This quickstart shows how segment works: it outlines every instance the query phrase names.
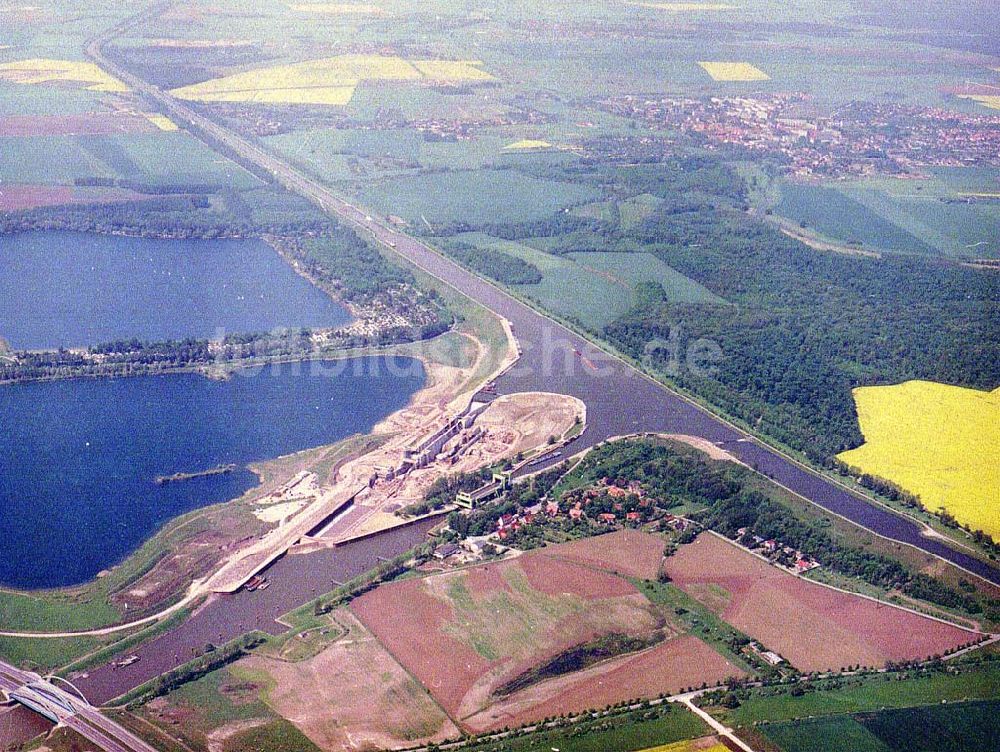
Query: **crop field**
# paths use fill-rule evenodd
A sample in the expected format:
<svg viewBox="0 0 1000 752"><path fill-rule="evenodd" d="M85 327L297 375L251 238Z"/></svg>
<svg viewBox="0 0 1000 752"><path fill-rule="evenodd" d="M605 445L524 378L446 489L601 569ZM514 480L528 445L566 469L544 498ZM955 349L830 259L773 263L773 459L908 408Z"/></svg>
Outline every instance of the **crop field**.
<svg viewBox="0 0 1000 752"><path fill-rule="evenodd" d="M689 740L660 745L643 750L640 752L728 752L729 748L714 736L700 739Z"/></svg>
<svg viewBox="0 0 1000 752"><path fill-rule="evenodd" d="M490 222L522 222L545 218L568 206L592 200L596 197L596 189L586 186L532 177L512 170L473 170L420 175L379 182L362 187L359 192L361 201L384 213L398 215L412 223L427 221L433 224L461 221L476 224Z"/></svg>
<svg viewBox="0 0 1000 752"><path fill-rule="evenodd" d="M843 462L894 482L919 496L926 507L933 510L943 506L962 523L1000 538L1000 389L988 392L923 381L912 381L897 385L858 388L853 392L865 444L838 456Z"/></svg>
<svg viewBox="0 0 1000 752"><path fill-rule="evenodd" d="M160 130L178 129L171 121L163 116L134 113L109 112L72 115L27 115L0 116L0 138L25 138L39 136L111 135L137 133L153 133Z"/></svg>
<svg viewBox="0 0 1000 752"><path fill-rule="evenodd" d="M239 670L267 677L267 702L272 709L295 724L297 728L323 750L356 747L386 748L436 740L457 734L457 730L433 699L348 612L334 612L333 619L348 629L344 637L307 660L297 662L252 656L238 662Z"/></svg>
<svg viewBox="0 0 1000 752"><path fill-rule="evenodd" d="M630 292L641 282L657 282L663 286L668 301L679 303L705 303L726 305L724 300L699 283L682 274L651 254L640 253L594 252L592 253L572 253L567 256L582 267L610 280L625 288Z"/></svg>
<svg viewBox="0 0 1000 752"><path fill-rule="evenodd" d="M997 245L995 228L1000 226L1000 203L989 194L1000 191L1000 180L995 171L981 170L944 169L935 171L927 180L918 181L885 178L846 183L837 187L840 192L945 256L956 258L968 257L979 258L996 256L1000 251ZM963 182L974 187L962 189Z"/></svg>
<svg viewBox="0 0 1000 752"><path fill-rule="evenodd" d="M665 543L657 536L630 529L626 529L592 538L583 539L541 549L536 555L549 556L621 576L643 579L655 579L660 571Z"/></svg>
<svg viewBox="0 0 1000 752"><path fill-rule="evenodd" d="M595 218L610 222L618 221L624 231L632 230L655 212L657 208L662 202L661 198L648 194L641 194L620 201L610 200L576 207L570 212L576 216Z"/></svg>
<svg viewBox="0 0 1000 752"><path fill-rule="evenodd" d="M184 184L189 185L219 184L245 189L261 185L260 181L240 166L220 155L182 131L166 132L150 124L150 132L113 135L41 136L5 139L0 154L0 178L4 183L35 184L71 184L76 178L91 177L132 179L156 185ZM164 152L172 155L168 161L162 158Z"/></svg>
<svg viewBox="0 0 1000 752"><path fill-rule="evenodd" d="M364 81L430 81L451 82L492 80L492 76L479 68L480 61L407 60L396 56L372 55L343 55L335 57L251 70L171 90L172 94L181 99L200 102L234 102L345 105L350 102L356 87Z"/></svg>
<svg viewBox="0 0 1000 752"><path fill-rule="evenodd" d="M944 749L950 752L978 752L994 748L995 741L1000 737L1000 701L981 701L976 702L936 705L765 725L759 728L766 737L786 752L937 752Z"/></svg>
<svg viewBox="0 0 1000 752"><path fill-rule="evenodd" d="M964 95L964 97L976 102L990 109L1000 110L1000 95Z"/></svg>
<svg viewBox="0 0 1000 752"><path fill-rule="evenodd" d="M453 718L471 730L482 731L642 696L650 696L743 673L698 639L680 634L667 617L627 580L591 565L652 573L662 553L662 542L650 535L651 540L635 539L634 556L618 546L619 560L613 560L616 540L602 541L591 551L586 550L596 539L546 549L503 562L392 583L356 599L350 607L362 622ZM636 646L598 661L564 657L577 650L627 636ZM545 669L557 658L572 664L561 669Z"/></svg>
<svg viewBox="0 0 1000 752"><path fill-rule="evenodd" d="M536 685L497 702L481 712L464 719L465 725L474 731L480 732L509 725L513 727L546 717L578 712L615 703L628 698L676 693L705 682L712 684L743 676L744 672L696 637L685 635L670 639L647 651Z"/></svg>
<svg viewBox="0 0 1000 752"><path fill-rule="evenodd" d="M510 150L514 151L521 150L542 150L551 148L552 144L546 141L537 139L522 139L508 144L503 147L504 150Z"/></svg>
<svg viewBox="0 0 1000 752"><path fill-rule="evenodd" d="M89 204L139 200L149 197L128 190L113 188L58 186L12 184L4 184L0 189L0 211L16 211L40 207L76 204Z"/></svg>
<svg viewBox="0 0 1000 752"><path fill-rule="evenodd" d="M711 752L723 752L710 746L714 737L704 737L710 730L701 719L683 705L670 704L659 706L657 714L651 718L642 711L612 718L601 717L575 725L573 734L568 734L560 728L509 737L502 740L468 745L465 749L469 752L551 752L554 748L564 752L645 752L655 745L690 744L690 748L681 745L678 752L703 752L706 748Z"/></svg>
<svg viewBox="0 0 1000 752"><path fill-rule="evenodd" d="M838 680L835 687L818 686L816 692L807 692L800 696L791 695L789 691L759 690L743 700L739 708L731 711L718 708L712 710L725 724L748 725L766 721L771 723L822 716L847 715L896 708L915 707L938 703L957 703L971 700L994 699L1000 676L1000 667L989 663L983 666L963 668L960 673L930 672L901 680L893 675L873 675Z"/></svg>
<svg viewBox="0 0 1000 752"><path fill-rule="evenodd" d="M770 76L755 66L747 62L701 61L697 63L716 81L727 81L749 82L770 80Z"/></svg>
<svg viewBox="0 0 1000 752"><path fill-rule="evenodd" d="M595 252L555 255L536 249L524 243L503 240L480 233L466 233L455 236L455 240L515 256L535 266L542 274L541 283L528 285L514 285L515 289L558 314L576 320L597 331L626 313L633 306L635 287L641 282L657 282L662 285L669 300L677 302L725 304L723 300L703 286L678 272L652 255L643 253Z"/></svg>
<svg viewBox="0 0 1000 752"><path fill-rule="evenodd" d="M35 58L0 64L0 79L26 85L39 84L64 85L68 83L78 84L91 91L104 92L124 92L129 90L124 84L106 73L93 63L73 61Z"/></svg>
<svg viewBox="0 0 1000 752"><path fill-rule="evenodd" d="M703 534L693 543L683 546L665 562L665 569L676 585L718 612L724 620L782 656L794 666L804 671L835 670L848 665L881 666L887 662L923 659L974 640L977 635L966 630L855 595L837 591L797 577L768 564L750 553L715 535Z"/></svg>
<svg viewBox="0 0 1000 752"><path fill-rule="evenodd" d="M938 253L934 248L837 188L806 184L787 185L782 191L781 201L775 208L775 212L826 237L869 250L932 255Z"/></svg>

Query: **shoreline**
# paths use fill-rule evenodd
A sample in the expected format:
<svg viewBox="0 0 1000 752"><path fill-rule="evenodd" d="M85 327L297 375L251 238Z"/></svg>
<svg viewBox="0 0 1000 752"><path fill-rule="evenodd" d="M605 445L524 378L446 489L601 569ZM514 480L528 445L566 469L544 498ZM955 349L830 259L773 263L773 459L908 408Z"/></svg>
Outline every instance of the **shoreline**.
<svg viewBox="0 0 1000 752"><path fill-rule="evenodd" d="M479 387L513 365L518 356L511 344L512 333L507 323L503 322L508 338L507 352L501 363L500 370L484 377L476 378L476 368L484 356L482 343L474 338L480 349L479 357L466 368L445 365L420 352L399 354L422 361L425 373L425 384L412 395L406 405L380 419L367 433L355 435L370 438L398 435L395 426L420 410L446 410L460 400L471 399ZM200 580L195 579L186 590L166 601L169 605L163 609L134 621L113 623L87 629L62 632L42 632L0 629L0 637L27 639L59 639L79 636L112 634L159 621L206 594L204 586L228 566L239 560L248 547L241 547L212 567L212 571ZM186 515L181 515L168 521L133 552L89 581L61 588L22 590L0 585L0 592L31 599L82 597L116 569L127 566L130 560ZM257 477L257 484L239 496L212 506L223 507L252 499L264 485L269 466L277 465L299 454L321 450L332 450L351 436L340 441L246 464L246 468ZM384 356L388 353L342 353L337 357L320 356L312 359L337 360ZM338 466L365 456L375 450L370 450L358 456L342 458ZM120 592L141 580L141 576L119 586ZM456 371L463 377L456 382ZM204 510L193 510L190 514L194 515Z"/></svg>

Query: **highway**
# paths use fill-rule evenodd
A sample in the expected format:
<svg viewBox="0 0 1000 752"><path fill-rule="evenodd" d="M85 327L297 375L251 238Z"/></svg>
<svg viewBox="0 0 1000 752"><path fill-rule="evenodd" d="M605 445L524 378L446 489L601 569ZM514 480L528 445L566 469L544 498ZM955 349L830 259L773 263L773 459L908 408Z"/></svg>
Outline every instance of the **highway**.
<svg viewBox="0 0 1000 752"><path fill-rule="evenodd" d="M158 752L153 747L102 714L81 697L67 692L45 680L37 674L20 670L0 661L0 691L6 697L18 700L60 725L71 729L107 752Z"/></svg>
<svg viewBox="0 0 1000 752"><path fill-rule="evenodd" d="M162 110L212 146L225 149L241 161L383 243L420 268L510 321L523 352L519 363L497 382L501 393L542 390L570 394L581 398L588 407L588 430L574 447L575 451L612 437L648 431L696 435L717 443L738 458L799 495L882 536L921 549L999 585L1000 571L979 559L922 534L922 526L811 470L806 466L740 431L734 426L651 379L623 361L589 343L585 339L385 221L352 204L286 162L117 65L103 55L103 45L138 20L133 18L90 42L85 51L97 64L158 104Z"/></svg>

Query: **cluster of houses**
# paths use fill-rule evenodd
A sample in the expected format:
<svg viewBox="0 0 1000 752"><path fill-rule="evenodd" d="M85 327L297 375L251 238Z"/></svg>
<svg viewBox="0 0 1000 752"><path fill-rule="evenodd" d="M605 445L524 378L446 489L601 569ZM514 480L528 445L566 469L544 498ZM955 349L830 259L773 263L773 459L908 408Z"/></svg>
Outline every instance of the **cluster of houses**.
<svg viewBox="0 0 1000 752"><path fill-rule="evenodd" d="M781 565L793 570L796 574L801 574L821 566L820 562L798 550L790 546L782 544L774 539L765 539L745 527L737 530L737 542L749 549L765 556L774 563Z"/></svg>
<svg viewBox="0 0 1000 752"><path fill-rule="evenodd" d="M657 501L648 496L640 483L634 481L624 486L618 485L611 479L605 478L596 486L565 495L561 500L547 500L518 511L504 514L497 518L492 536L495 540L504 541L529 526L548 521L584 521L611 527L623 526L682 531L696 524L683 517L664 512Z"/></svg>
<svg viewBox="0 0 1000 752"><path fill-rule="evenodd" d="M616 97L601 104L610 112L645 122L654 127L675 129L699 136L708 148L734 145L765 155L780 157L791 175L841 177L856 175L920 173L918 167L1000 163L998 156L1000 115L969 114L936 108L907 106L894 103L852 103L826 113L804 93L779 93L727 97Z"/></svg>
<svg viewBox="0 0 1000 752"><path fill-rule="evenodd" d="M627 525L683 531L695 524L685 518L667 513L662 509L666 505L649 496L641 483L633 480L623 484L605 476L597 485L564 496L561 502L549 501L544 511L549 518L567 517L571 520L587 520L609 526Z"/></svg>

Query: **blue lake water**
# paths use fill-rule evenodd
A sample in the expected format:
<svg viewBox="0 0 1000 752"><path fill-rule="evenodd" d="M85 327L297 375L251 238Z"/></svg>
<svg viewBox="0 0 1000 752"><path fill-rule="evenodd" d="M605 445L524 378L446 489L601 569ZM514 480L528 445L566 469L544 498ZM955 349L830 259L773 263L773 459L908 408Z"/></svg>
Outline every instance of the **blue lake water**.
<svg viewBox="0 0 1000 752"><path fill-rule="evenodd" d="M336 327L351 320L347 310L293 271L270 246L257 239L171 240L124 237L71 232L41 231L0 236L0 336L17 349L36 349L90 345L132 337L147 341L213 336L218 333L266 332L278 327Z"/></svg>
<svg viewBox="0 0 1000 752"><path fill-rule="evenodd" d="M116 379L82 379L0 386L0 584L22 588L43 588L81 583L124 558L170 519L189 510L237 497L257 482L243 464L327 443L370 429L381 418L405 405L426 379L421 362L405 358L368 358L345 361L286 364L238 374L225 381L213 381L192 373ZM195 472L231 462L242 467L238 472L158 485L154 478L179 472Z"/></svg>

